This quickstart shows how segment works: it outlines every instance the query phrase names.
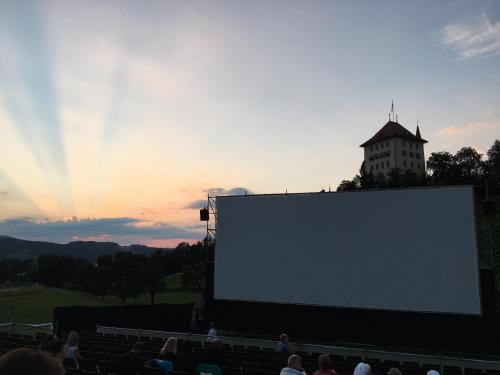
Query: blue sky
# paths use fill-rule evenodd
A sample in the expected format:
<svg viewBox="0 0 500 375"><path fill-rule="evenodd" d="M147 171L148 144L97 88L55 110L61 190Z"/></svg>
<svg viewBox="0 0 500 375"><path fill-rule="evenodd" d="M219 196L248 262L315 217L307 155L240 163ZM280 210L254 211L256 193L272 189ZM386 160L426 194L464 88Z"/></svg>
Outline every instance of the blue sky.
<svg viewBox="0 0 500 375"><path fill-rule="evenodd" d="M425 153L442 150L453 152L463 146L473 146L484 154L500 133L500 3L493 1L155 1L5 1L0 4L0 228L2 234L64 242L74 239L111 239L123 243L174 244L180 240L202 238L194 203L205 197L208 190L241 188L257 193L318 191L351 177L358 171L363 155L359 146L386 123L392 99L401 123L413 132L418 119L423 137L429 141ZM59 236L52 228L66 225L72 229Z"/></svg>

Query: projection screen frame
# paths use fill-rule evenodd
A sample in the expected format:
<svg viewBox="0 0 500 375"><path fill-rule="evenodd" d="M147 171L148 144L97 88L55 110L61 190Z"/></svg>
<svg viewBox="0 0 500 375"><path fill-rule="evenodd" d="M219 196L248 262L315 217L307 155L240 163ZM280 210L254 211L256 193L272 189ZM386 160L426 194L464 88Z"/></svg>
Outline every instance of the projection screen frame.
<svg viewBox="0 0 500 375"><path fill-rule="evenodd" d="M396 191L423 190L451 189L455 188L470 189L473 217L472 237L475 254L474 259L477 279L476 281L479 312L471 312L437 311L427 310L415 310L375 307L365 307L328 304L290 302L267 300L261 299L255 300L240 298L216 298L217 264L217 240L214 252L214 279L213 296L214 300L263 304L294 305L347 310L378 311L396 312L416 314L452 315L463 316L479 316L483 314L481 286L479 263L479 257L476 221L476 204L474 194L474 185L451 185L447 186L419 187L404 188L374 189L355 191L327 192L272 193L256 194L223 195L215 197L217 203L219 198L224 199L262 197L280 197L334 194L359 194L383 192ZM215 232L216 234L220 215L216 214ZM247 230L251 231L254 229L250 228ZM216 204L216 212L218 212Z"/></svg>

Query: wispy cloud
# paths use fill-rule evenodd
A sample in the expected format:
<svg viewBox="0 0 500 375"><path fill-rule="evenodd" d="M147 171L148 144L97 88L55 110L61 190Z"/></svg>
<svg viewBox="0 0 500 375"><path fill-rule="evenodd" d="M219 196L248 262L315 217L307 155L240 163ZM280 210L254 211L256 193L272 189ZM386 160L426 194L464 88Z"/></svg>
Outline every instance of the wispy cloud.
<svg viewBox="0 0 500 375"><path fill-rule="evenodd" d="M211 196L224 195L240 195L253 194L250 190L244 187L236 187L229 189L227 189L219 187L214 187L216 188L212 188L204 189L203 192L206 193L210 194Z"/></svg>
<svg viewBox="0 0 500 375"><path fill-rule="evenodd" d="M242 187L237 187L229 189L224 188L220 187L211 188L205 189L202 192L211 196L232 195L240 195L253 194L253 192L246 188ZM207 205L207 198L203 199L198 199L191 202L184 207L186 209L199 209Z"/></svg>
<svg viewBox="0 0 500 375"><path fill-rule="evenodd" d="M500 54L500 21L492 22L486 13L483 12L477 21L470 23L456 23L447 25L443 28L441 37L443 44L455 50L458 54L459 60L467 60L488 57Z"/></svg>
<svg viewBox="0 0 500 375"><path fill-rule="evenodd" d="M469 123L464 125L456 126L452 126L441 128L437 133L442 136L449 137L457 136L461 135L486 132L490 132L495 129L500 129L500 123L475 122L473 123Z"/></svg>
<svg viewBox="0 0 500 375"><path fill-rule="evenodd" d="M82 219L75 218L55 221L45 220L36 220L32 218L19 218L0 221L0 234L26 239L45 240L60 242L67 242L77 240L101 240L114 241L126 245L133 243L148 243L175 239L179 240L198 240L202 238L203 234L199 226L180 227L161 222L144 222L133 218L124 217L120 218Z"/></svg>

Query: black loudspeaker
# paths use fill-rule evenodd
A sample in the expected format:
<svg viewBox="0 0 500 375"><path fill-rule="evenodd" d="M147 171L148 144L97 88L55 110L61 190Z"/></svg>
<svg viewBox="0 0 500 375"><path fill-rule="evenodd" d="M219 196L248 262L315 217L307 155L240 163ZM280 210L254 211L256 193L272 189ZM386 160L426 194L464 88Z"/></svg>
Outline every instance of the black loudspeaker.
<svg viewBox="0 0 500 375"><path fill-rule="evenodd" d="M483 201L483 211L485 215L496 215L496 202L492 200L485 200L487 201Z"/></svg>
<svg viewBox="0 0 500 375"><path fill-rule="evenodd" d="M204 208L200 210L200 221L209 221L209 210L206 208Z"/></svg>

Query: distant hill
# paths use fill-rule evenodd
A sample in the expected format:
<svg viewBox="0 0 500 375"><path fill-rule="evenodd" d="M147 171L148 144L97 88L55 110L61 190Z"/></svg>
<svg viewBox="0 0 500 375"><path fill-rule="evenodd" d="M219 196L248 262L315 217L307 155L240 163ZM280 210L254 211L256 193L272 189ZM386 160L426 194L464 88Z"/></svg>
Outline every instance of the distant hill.
<svg viewBox="0 0 500 375"><path fill-rule="evenodd" d="M71 242L63 244L39 241L29 241L6 236L0 236L0 258L5 257L24 259L35 257L46 254L51 254L63 256L81 257L93 261L100 255L111 254L121 251L130 251L147 254L157 250L171 250L167 249L153 248L142 245L135 245L124 247L116 243L112 242L79 241Z"/></svg>

